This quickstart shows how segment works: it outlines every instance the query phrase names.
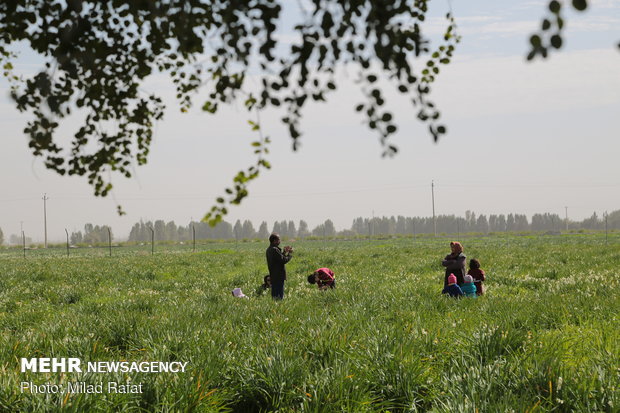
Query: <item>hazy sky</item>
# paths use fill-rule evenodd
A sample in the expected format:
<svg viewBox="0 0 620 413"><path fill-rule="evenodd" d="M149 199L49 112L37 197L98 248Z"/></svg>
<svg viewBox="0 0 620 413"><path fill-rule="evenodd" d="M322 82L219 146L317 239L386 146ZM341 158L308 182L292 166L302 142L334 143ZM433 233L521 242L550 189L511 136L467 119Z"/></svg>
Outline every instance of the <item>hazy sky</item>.
<svg viewBox="0 0 620 413"><path fill-rule="evenodd" d="M339 70L339 90L330 96L328 103L307 106L302 123L302 146L298 152L291 152L291 141L279 120L281 113L268 112L261 117L264 132L273 139L269 159L274 167L250 185L250 197L232 210L226 220L251 219L257 228L261 221L305 219L312 227L330 217L338 229L349 228L354 218L386 215L431 216L431 180L435 182L436 214L463 214L470 209L478 214L554 212L563 216L567 205L569 218L580 220L593 214L620 209L620 124L618 118L620 111L620 1L592 1L587 13L569 13L564 48L545 61L525 62L529 34L538 29L547 1L451 1L462 38L454 61L440 73L432 95L449 130L437 145L416 118L416 111L386 84L387 103L397 121L400 130L392 140L401 150L395 158L383 160L377 136L363 124L353 107L363 99L354 81L355 71ZM142 219L174 220L178 224L201 218L239 170L247 168L254 161L250 144L255 139L246 122L250 118L241 105L224 109L215 116L201 112L202 98L195 98L196 109L185 115L178 112L171 83L165 77L153 77L144 88L162 95L168 104L165 120L158 124L148 164L137 168L134 178L114 177L114 197L95 198L85 179L61 177L45 170L42 162L31 155L22 131L30 115L20 114L8 98L8 83L0 79L0 120L3 129L0 144L1 189L0 198L0 226L6 238L22 229L35 240L43 239L43 194L47 192L48 232L50 240L64 240L64 229L79 230L87 223L111 225L117 238L126 237L132 224ZM16 67L21 73L34 73L42 64L25 50ZM440 34L444 20L432 17L424 29L430 34ZM448 1L432 2L431 15L442 16L448 9ZM60 129L72 134L77 123L70 119ZM117 217L115 203L121 203L128 215Z"/></svg>

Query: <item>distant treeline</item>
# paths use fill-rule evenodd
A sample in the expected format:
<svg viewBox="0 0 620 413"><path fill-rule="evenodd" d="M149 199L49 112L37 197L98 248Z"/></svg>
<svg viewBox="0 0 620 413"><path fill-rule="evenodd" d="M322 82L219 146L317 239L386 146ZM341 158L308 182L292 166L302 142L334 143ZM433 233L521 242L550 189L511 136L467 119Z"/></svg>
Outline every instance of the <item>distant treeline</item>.
<svg viewBox="0 0 620 413"><path fill-rule="evenodd" d="M566 231L567 221L557 214L543 213L534 214L530 221L525 214L505 214L478 215L468 210L463 217L452 215L438 215L434 223L432 217L410 217L398 216L366 218L360 217L354 219L351 228L338 231L330 218L310 230L306 221L301 220L296 224L291 220L276 221L270 228L265 220L256 229L250 220L238 220L233 224L223 221L214 227L202 222L191 222L185 226L177 224L173 221L166 222L162 220L139 222L133 225L128 238L129 242L150 242L152 234L155 241L189 241L193 239L193 230L197 239L267 239L272 232L278 233L284 238L330 237L340 236L351 237L356 236L433 234L436 230L438 234L474 233L527 232L557 232ZM620 229L620 209L612 212L606 217L593 213L591 217L580 221L568 220L568 226L568 230L604 230L606 220L608 229ZM82 231L73 231L70 236L70 244L95 244L108 242L108 225L101 226L87 223ZM9 242L13 244L22 244L21 236L11 235ZM5 240L0 228L0 245ZM32 243L28 237L27 244Z"/></svg>
<svg viewBox="0 0 620 413"><path fill-rule="evenodd" d="M113 238L113 234L110 227L105 225L101 226L88 223L84 227L84 231L75 231L71 233L70 238L70 243L74 245L82 243L87 244L94 244L108 242L109 238Z"/></svg>
<svg viewBox="0 0 620 413"><path fill-rule="evenodd" d="M272 232L278 233L283 237L290 238L294 237L323 236L322 231L319 235L317 228L313 232L309 231L307 223L302 219L297 225L292 221L285 221L275 222L273 226L269 228L267 222L263 221L256 230L252 222L248 220L243 221L237 220L234 225L226 221L222 221L214 227L202 222L191 222L185 226L178 226L172 221L166 223L162 220L135 223L129 234L128 241L141 242L150 241L153 235L156 241L188 241L193 239L193 230L197 239L252 239L256 238L267 239ZM321 232L324 225L331 229L329 233L332 237L336 232L332 221L328 220L318 227Z"/></svg>
<svg viewBox="0 0 620 413"><path fill-rule="evenodd" d="M354 220L351 230L356 234L363 235L394 234L411 234L434 233L436 228L437 233L462 233L473 232L486 234L492 232L563 231L568 227L569 230L577 230L581 229L596 230L605 228L605 219L600 217L595 213L589 218L582 221L573 221L562 218L557 214L546 213L533 215L530 222L525 214L492 214L488 216L483 214L477 215L473 212L467 211L464 217L452 215L438 215L434 223L433 217L406 217L400 216L396 217L366 218L359 217ZM609 228L620 228L620 210L610 213L607 219Z"/></svg>
<svg viewBox="0 0 620 413"><path fill-rule="evenodd" d="M201 222L191 222L185 226L177 226L174 221L166 222L162 220L135 223L127 240L137 242L151 241L151 227L156 241L188 241L192 239L192 226L196 232L196 239L267 239L270 233L275 232L286 238L327 237L340 236L410 234L433 234L435 230L432 217L425 217L383 216L385 217L365 218L359 217L354 220L351 228L338 231L330 219L310 230L306 221L300 220L296 225L294 221L277 221L270 228L264 220L256 230L252 222L248 220L237 220L234 225L224 221L213 227ZM566 230L567 221L556 214L545 213L533 215L530 222L525 214L505 214L478 215L468 210L463 218L452 215L440 215L436 217L437 233L462 233L473 232L486 234L492 232L533 232L562 231ZM605 218L594 213L591 217L581 221L568 220L568 230L601 230L605 228ZM607 224L609 229L620 229L620 209L607 215Z"/></svg>

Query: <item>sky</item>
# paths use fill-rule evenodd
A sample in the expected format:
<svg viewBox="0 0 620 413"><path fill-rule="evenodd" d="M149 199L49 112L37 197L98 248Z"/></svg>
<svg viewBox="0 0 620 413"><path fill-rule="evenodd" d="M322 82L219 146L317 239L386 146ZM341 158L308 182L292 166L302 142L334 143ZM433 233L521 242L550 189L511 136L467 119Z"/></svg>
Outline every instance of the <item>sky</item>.
<svg viewBox="0 0 620 413"><path fill-rule="evenodd" d="M272 139L268 160L273 166L249 186L250 195L240 206L232 207L226 221L250 219L256 227L265 220L271 228L275 220L306 220L311 228L330 218L338 230L350 228L354 217L391 216L432 216L431 182L434 182L436 214L464 215L467 210L480 214L552 212L576 220L620 208L620 126L618 122L620 103L620 1L592 0L586 13L568 12L563 48L546 60L526 61L529 35L536 31L545 12L545 1L492 1L454 0L432 2L429 18L422 30L433 37L441 33L445 13L451 6L462 36L452 63L444 68L433 87L432 99L438 106L449 132L436 144L416 117L416 109L384 83L388 107L393 113L400 130L391 140L400 150L394 158L382 158L379 140L353 109L363 98L354 81L355 73L343 68L337 71L338 89L325 103L309 105L303 115L301 148L293 153L289 136L279 120L282 114L271 110L262 115L263 132ZM156 75L143 88L160 94L168 104L165 119L157 124L147 166L136 167L134 178L113 177L115 191L106 198L95 198L85 178L59 176L46 170L42 161L31 156L23 130L30 115L18 113L8 96L8 82L0 79L0 120L3 130L0 145L0 226L6 238L22 230L35 241L43 240L43 194L47 194L48 239L61 241L67 231L83 230L84 224L111 225L116 239L126 238L132 225L140 220L174 220L178 225L201 219L239 171L254 163L250 142L256 139L246 124L249 117L241 105L221 108L215 116L202 112L200 94L188 114L179 112L170 80ZM16 65L18 73L33 73L42 67L42 60L23 47ZM74 119L61 124L61 133L70 133L78 126ZM121 204L127 215L118 217L115 205ZM283 18L294 18L297 11L288 8Z"/></svg>

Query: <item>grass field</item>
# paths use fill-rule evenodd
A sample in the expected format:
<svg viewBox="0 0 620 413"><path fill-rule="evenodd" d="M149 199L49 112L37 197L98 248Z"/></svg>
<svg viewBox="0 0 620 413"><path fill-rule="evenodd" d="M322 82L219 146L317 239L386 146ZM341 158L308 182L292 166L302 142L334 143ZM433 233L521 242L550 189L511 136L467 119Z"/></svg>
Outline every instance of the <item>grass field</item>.
<svg viewBox="0 0 620 413"><path fill-rule="evenodd" d="M449 252L447 239L396 239L365 241L295 241L296 256L288 265L285 301L274 303L268 295L255 293L266 271L264 254L266 243L221 243L204 245L194 254L186 247L158 247L152 256L148 246L114 250L114 257L106 257L107 250L76 250L67 258L62 250L35 251L23 258L20 251L0 251L0 411L224 411L375 412L379 411L496 412L618 412L620 407L620 239L595 235L571 236L482 238L462 239L468 258L479 258L488 275L487 294L481 298L456 300L440 296L444 273L439 261ZM186 373L20 373L21 357L76 357L85 361L188 361ZM20 382L64 384L76 381L142 383L142 394L21 393ZM323 265L335 270L338 289L321 292L306 282L307 274ZM230 291L239 286L251 299L233 299Z"/></svg>

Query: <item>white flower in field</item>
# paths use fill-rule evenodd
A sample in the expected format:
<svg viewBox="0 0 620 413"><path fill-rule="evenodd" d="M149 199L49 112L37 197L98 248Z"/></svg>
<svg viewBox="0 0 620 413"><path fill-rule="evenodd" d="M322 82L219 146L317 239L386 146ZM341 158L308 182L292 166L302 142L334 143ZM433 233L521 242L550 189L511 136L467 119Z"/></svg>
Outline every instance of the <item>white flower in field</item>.
<svg viewBox="0 0 620 413"><path fill-rule="evenodd" d="M564 402L562 399L556 398L556 402L559 404L563 404Z"/></svg>
<svg viewBox="0 0 620 413"><path fill-rule="evenodd" d="M560 391L563 383L563 378L560 376L558 379L556 389L557 387L557 391Z"/></svg>

